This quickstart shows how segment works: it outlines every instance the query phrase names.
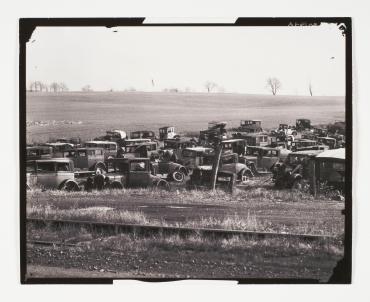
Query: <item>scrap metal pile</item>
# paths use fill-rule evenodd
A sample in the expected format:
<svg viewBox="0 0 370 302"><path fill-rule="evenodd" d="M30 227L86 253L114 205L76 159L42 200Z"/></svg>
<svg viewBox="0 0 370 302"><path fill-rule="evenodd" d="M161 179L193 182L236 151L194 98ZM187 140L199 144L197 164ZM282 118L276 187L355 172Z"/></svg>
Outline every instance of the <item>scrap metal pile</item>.
<svg viewBox="0 0 370 302"><path fill-rule="evenodd" d="M158 137L154 131L140 131L130 132L130 138L124 130L110 130L103 136L84 142L77 138L61 138L51 142L28 146L26 152L27 164L27 188L38 187L45 189L62 189L71 191L86 190L117 189L139 187L156 187L169 190L171 185L192 188L225 188L232 191L235 186L247 183L251 178L269 175L277 188L303 189L309 187L315 190L324 184L329 188L344 191L345 151L345 123L339 122L330 125L313 127L309 119L298 119L295 125L280 124L278 128L264 132L261 120L242 120L239 128L229 131L226 127L227 123L222 121L210 121L207 129L200 132L198 137L185 137L175 133L175 126L160 127Z"/></svg>

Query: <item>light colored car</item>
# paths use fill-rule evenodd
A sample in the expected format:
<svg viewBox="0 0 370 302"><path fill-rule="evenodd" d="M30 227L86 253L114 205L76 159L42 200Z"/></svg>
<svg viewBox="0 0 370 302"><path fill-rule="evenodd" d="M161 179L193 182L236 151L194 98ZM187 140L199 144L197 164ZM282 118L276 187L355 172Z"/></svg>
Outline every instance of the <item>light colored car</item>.
<svg viewBox="0 0 370 302"><path fill-rule="evenodd" d="M78 191L79 187L75 179L73 161L69 159L65 158L59 158L57 159L29 160L26 165L27 189L35 187L40 187L44 189L62 189L70 191Z"/></svg>

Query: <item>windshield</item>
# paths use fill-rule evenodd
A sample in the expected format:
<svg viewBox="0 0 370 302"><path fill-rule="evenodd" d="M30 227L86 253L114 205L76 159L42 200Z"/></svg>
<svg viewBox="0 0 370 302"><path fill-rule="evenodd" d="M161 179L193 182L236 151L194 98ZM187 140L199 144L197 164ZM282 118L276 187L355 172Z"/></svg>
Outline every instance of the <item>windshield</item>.
<svg viewBox="0 0 370 302"><path fill-rule="evenodd" d="M182 156L185 157L190 157L195 158L196 156L196 152L192 150L190 150L184 149L182 152Z"/></svg>
<svg viewBox="0 0 370 302"><path fill-rule="evenodd" d="M147 166L145 161L137 161L135 162L131 162L130 165L130 171L145 171L147 170Z"/></svg>
<svg viewBox="0 0 370 302"><path fill-rule="evenodd" d="M53 162L38 162L37 165L37 172L55 172L55 163Z"/></svg>

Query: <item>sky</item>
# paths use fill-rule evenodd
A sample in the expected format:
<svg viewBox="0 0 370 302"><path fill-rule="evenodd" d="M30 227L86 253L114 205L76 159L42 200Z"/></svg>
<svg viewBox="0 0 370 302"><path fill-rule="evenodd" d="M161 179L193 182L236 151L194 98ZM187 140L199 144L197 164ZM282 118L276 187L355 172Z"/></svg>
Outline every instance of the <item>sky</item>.
<svg viewBox="0 0 370 302"><path fill-rule="evenodd" d="M97 27L37 27L27 45L27 83L37 80L45 83L60 82L66 83L69 89L79 91L84 85L90 85L95 91L124 90L132 87L141 91L158 91L174 88L199 92L206 92L205 83L210 80L218 85L217 91L256 94L270 94L265 84L268 77L277 77L283 85L278 94L293 95L309 95L308 87L311 82L314 95L345 95L345 38L335 24L323 24L319 26L260 27L117 27L113 28Z"/></svg>

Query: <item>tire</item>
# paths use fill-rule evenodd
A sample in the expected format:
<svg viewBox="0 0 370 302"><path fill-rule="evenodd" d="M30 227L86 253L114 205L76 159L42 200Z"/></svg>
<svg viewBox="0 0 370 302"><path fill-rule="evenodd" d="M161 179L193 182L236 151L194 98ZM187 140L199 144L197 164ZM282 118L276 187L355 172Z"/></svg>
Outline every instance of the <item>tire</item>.
<svg viewBox="0 0 370 302"><path fill-rule="evenodd" d="M172 179L176 182L180 183L184 181L185 177L184 173L179 171L176 171L172 173Z"/></svg>
<svg viewBox="0 0 370 302"><path fill-rule="evenodd" d="M97 163L95 166L95 170L94 168L95 172L99 169L100 170L101 170L102 173L106 173L107 171L106 165L105 164L100 162L101 163Z"/></svg>
<svg viewBox="0 0 370 302"><path fill-rule="evenodd" d="M66 181L62 188L62 190L70 192L73 192L80 191L80 189L77 183L73 181Z"/></svg>
<svg viewBox="0 0 370 302"><path fill-rule="evenodd" d="M163 180L158 181L157 185L156 183L156 188L168 191L170 191L170 186L168 182L162 179Z"/></svg>
<svg viewBox="0 0 370 302"><path fill-rule="evenodd" d="M238 178L240 178L237 180L244 181L245 181L250 178L253 178L254 176L251 170L249 169L245 169L241 171Z"/></svg>
<svg viewBox="0 0 370 302"><path fill-rule="evenodd" d="M295 180L292 186L293 191L294 190L301 191L303 188L303 182L301 178L299 178Z"/></svg>

